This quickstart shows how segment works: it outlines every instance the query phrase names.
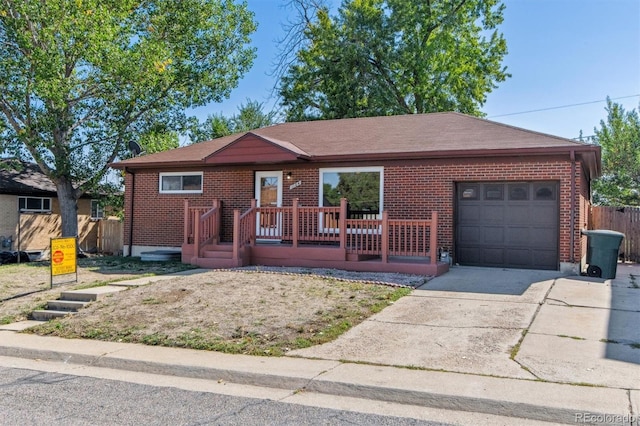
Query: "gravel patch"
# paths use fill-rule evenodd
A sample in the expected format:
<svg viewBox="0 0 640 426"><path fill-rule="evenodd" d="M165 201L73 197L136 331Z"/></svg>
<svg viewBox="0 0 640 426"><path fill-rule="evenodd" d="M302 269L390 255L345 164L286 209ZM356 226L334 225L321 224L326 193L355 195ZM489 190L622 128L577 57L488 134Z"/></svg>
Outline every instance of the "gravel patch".
<svg viewBox="0 0 640 426"><path fill-rule="evenodd" d="M280 267L270 266L248 266L244 267L236 268L232 270L291 275L299 275L303 276L308 275L324 278L329 278L349 282L356 282L380 284L385 285L416 288L423 285L433 278L432 276L395 273L383 273L361 272L348 271L329 268Z"/></svg>

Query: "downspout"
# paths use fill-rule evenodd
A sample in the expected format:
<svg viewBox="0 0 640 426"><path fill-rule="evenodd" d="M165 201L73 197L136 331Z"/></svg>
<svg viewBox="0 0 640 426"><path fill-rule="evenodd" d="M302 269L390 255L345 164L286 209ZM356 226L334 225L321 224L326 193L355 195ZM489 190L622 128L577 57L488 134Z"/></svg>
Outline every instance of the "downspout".
<svg viewBox="0 0 640 426"><path fill-rule="evenodd" d="M571 168L571 179L570 212L570 239L569 237L570 244L570 248L569 255L571 263L575 263L575 250L574 246L575 238L575 213L576 203L575 199L576 195L576 180L575 176L576 170L576 161L575 150L572 149L570 152Z"/></svg>
<svg viewBox="0 0 640 426"><path fill-rule="evenodd" d="M135 173L125 167L125 172L131 174L132 178L131 191L131 198L130 209L129 220L130 224L129 235L129 240L128 257L132 257L133 235L134 204L135 194Z"/></svg>

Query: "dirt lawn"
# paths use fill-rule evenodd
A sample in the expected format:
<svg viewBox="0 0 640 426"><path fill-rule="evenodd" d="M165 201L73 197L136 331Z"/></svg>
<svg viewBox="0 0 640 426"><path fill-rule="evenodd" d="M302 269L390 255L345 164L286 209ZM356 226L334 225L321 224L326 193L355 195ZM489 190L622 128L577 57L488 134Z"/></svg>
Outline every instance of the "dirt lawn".
<svg viewBox="0 0 640 426"><path fill-rule="evenodd" d="M426 283L426 277L395 274L365 274L331 270L265 268L254 270L210 271L169 279L111 294L86 306L76 314L32 328L28 332L72 338L83 338L221 351L231 353L280 356L290 350L307 347L332 340L349 329L411 291L410 287ZM0 303L0 321L9 322L25 319L33 309L40 308L49 300L57 298L61 290L79 287L73 283ZM80 286L103 284L110 280L154 274L143 268L153 265L126 264L102 265L95 270L78 271ZM48 286L48 279L28 269L22 277L41 287ZM0 288L16 285L18 279L5 278L6 265L0 268ZM175 272L176 265L156 266L156 273ZM374 283L383 280L386 284Z"/></svg>
<svg viewBox="0 0 640 426"><path fill-rule="evenodd" d="M59 283L72 280L75 276L68 276L54 277L54 286L51 290L50 266L48 262L32 262L20 264L12 264L0 265L0 325L26 319L32 310L43 308L47 300L57 299L61 291L108 284L109 282L138 277L165 274L194 268L190 265L185 265L178 262L141 262L139 258L105 257L78 259L78 282Z"/></svg>

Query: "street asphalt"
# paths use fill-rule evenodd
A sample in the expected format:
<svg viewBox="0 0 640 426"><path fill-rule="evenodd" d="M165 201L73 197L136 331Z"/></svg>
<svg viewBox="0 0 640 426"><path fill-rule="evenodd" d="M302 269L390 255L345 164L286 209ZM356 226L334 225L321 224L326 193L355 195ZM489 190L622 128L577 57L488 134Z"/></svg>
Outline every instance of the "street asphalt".
<svg viewBox="0 0 640 426"><path fill-rule="evenodd" d="M0 326L0 356L157 374L265 387L287 392L361 398L378 401L561 423L612 424L640 424L640 264L618 264L616 279L610 280L561 275L555 271L512 270L493 268L453 267L447 274L434 279L352 329L336 340L324 345L289 352L287 357L269 358L130 344L36 336L16 332L34 324L30 321ZM154 279L146 278L127 284L143 285Z"/></svg>

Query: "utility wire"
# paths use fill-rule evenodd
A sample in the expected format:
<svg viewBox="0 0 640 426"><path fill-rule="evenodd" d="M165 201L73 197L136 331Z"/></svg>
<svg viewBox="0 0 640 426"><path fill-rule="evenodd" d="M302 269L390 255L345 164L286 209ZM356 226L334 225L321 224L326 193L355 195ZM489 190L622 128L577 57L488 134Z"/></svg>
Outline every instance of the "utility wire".
<svg viewBox="0 0 640 426"><path fill-rule="evenodd" d="M544 108L540 109L518 112L496 115L490 116L486 118L492 118L510 116L538 112L558 109L567 108L585 105L599 103L608 101L606 100L599 100L580 103L575 104L571 104L560 106ZM632 95L614 98L609 98L609 100L615 100L631 98L636 97L640 97L640 93L635 95Z"/></svg>

